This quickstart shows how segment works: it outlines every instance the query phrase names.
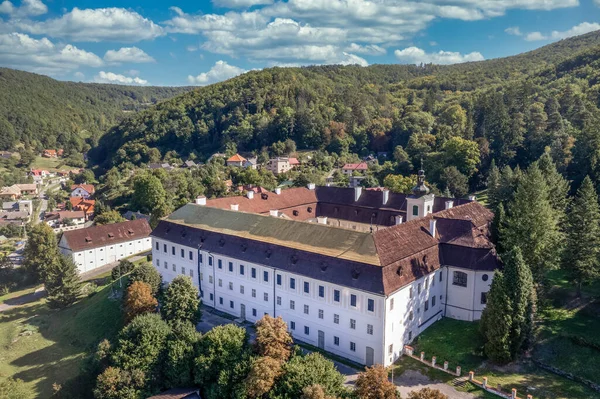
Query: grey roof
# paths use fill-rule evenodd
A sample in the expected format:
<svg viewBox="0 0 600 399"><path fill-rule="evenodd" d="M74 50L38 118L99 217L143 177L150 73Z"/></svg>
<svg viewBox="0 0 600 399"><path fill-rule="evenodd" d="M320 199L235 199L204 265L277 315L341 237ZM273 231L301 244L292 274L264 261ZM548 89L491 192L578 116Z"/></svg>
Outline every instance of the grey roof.
<svg viewBox="0 0 600 399"><path fill-rule="evenodd" d="M3 202L2 207L3 210L10 210L14 209L18 207L18 202Z"/></svg>
<svg viewBox="0 0 600 399"><path fill-rule="evenodd" d="M130 220L132 220L132 216L136 215L135 216L135 219L145 219L149 221L150 220L150 216L142 213L138 211L134 212L129 210L122 215L125 219Z"/></svg>

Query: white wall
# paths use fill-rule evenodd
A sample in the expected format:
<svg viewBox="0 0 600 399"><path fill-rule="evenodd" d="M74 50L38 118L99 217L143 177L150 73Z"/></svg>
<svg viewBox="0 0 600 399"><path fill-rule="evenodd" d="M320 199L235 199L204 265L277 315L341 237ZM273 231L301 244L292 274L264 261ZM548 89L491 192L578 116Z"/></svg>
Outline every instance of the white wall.
<svg viewBox="0 0 600 399"><path fill-rule="evenodd" d="M454 267L446 267L446 274L448 278L447 301L445 308L446 316L454 319L471 321L480 319L485 305L481 303L481 296L482 292L488 292L493 278L494 272L484 271L476 271ZM454 271L462 272L467 274L467 286L465 287L453 284ZM487 281L484 281L484 276L487 276Z"/></svg>

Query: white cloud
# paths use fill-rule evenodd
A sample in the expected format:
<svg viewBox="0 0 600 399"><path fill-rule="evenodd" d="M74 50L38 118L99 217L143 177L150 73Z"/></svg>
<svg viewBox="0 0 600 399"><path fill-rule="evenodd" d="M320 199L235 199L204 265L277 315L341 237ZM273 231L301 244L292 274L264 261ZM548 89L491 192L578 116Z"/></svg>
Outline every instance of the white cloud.
<svg viewBox="0 0 600 399"><path fill-rule="evenodd" d="M518 27L510 27L505 29L505 32L510 35L518 36L522 36L523 34L520 30L520 28Z"/></svg>
<svg viewBox="0 0 600 399"><path fill-rule="evenodd" d="M189 75L188 78L189 83L202 86L211 84L232 78L246 72L244 69L231 65L224 61L221 60L216 62L214 66L207 72L201 73L196 76Z"/></svg>
<svg viewBox="0 0 600 399"><path fill-rule="evenodd" d="M82 72L78 71L74 73L74 77L80 80L81 82L85 77L85 76Z"/></svg>
<svg viewBox="0 0 600 399"><path fill-rule="evenodd" d="M108 50L104 56L104 60L108 62L115 63L123 63L127 62L132 63L144 63L155 62L154 58L150 56L142 50L136 47L124 47L117 50Z"/></svg>
<svg viewBox="0 0 600 399"><path fill-rule="evenodd" d="M362 45L354 43L351 43L345 50L349 52L354 53L369 55L386 55L386 49L380 46L372 44L370 45Z"/></svg>
<svg viewBox="0 0 600 399"><path fill-rule="evenodd" d="M21 5L18 7L14 5L10 0L4 0L0 5L0 13L8 14L12 17L21 18L19 17L37 16L45 14L48 10L46 5L42 1L38 0L22 0Z"/></svg>
<svg viewBox="0 0 600 399"><path fill-rule="evenodd" d="M268 5L273 3L273 0L211 0L215 6L229 8L246 8L258 5Z"/></svg>
<svg viewBox="0 0 600 399"><path fill-rule="evenodd" d="M525 36L525 40L529 41L550 40L558 40L580 35L595 31L600 29L600 23L595 23L583 22L565 31L553 31L549 34L545 35L540 32L533 32L529 33Z"/></svg>
<svg viewBox="0 0 600 399"><path fill-rule="evenodd" d="M129 77L119 74L117 74L110 72L101 71L94 77L94 81L98 83L104 83L123 84L130 85L134 84L135 85L144 85L148 84L148 81L137 77Z"/></svg>
<svg viewBox="0 0 600 399"><path fill-rule="evenodd" d="M409 47L402 50L396 50L394 53L397 59L402 62L418 64L422 63L445 64L453 64L467 62L485 60L482 54L478 52L472 52L464 55L458 52L440 51L436 53L427 53L422 49L415 47Z"/></svg>
<svg viewBox="0 0 600 399"><path fill-rule="evenodd" d="M17 33L11 33L9 34L0 34L0 64L10 67L41 73L60 75L66 72L77 69L80 66L99 67L103 65L102 59L95 54L78 48L70 44L62 45L56 45L47 38L35 39L25 34Z"/></svg>
<svg viewBox="0 0 600 399"><path fill-rule="evenodd" d="M43 21L20 20L9 21L8 25L16 30L21 30L33 34L42 34L54 37L68 38L74 41L84 42L88 41L95 42L103 41L134 42L142 40L150 40L165 34L163 28L134 11L118 8L80 9L76 8L60 17Z"/></svg>

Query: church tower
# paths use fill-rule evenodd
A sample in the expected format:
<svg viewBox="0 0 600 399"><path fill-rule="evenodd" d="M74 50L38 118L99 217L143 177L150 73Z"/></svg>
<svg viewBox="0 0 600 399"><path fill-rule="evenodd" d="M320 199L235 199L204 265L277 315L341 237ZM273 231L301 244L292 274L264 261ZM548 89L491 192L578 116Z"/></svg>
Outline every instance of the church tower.
<svg viewBox="0 0 600 399"><path fill-rule="evenodd" d="M430 190L425 184L425 173L423 169L418 171L417 184L412 190L412 195L407 197L407 204L406 215L407 221L425 216L433 212L434 194L429 194Z"/></svg>

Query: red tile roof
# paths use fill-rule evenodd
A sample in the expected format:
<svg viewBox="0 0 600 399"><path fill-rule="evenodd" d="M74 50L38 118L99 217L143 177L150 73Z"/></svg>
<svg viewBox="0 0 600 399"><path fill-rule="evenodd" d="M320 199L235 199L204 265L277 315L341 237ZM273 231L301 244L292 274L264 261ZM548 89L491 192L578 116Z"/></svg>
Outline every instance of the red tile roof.
<svg viewBox="0 0 600 399"><path fill-rule="evenodd" d="M227 158L227 162L245 162L246 160L245 158L238 154L236 154L234 155L228 159Z"/></svg>
<svg viewBox="0 0 600 399"><path fill-rule="evenodd" d="M94 185L90 184L77 184L71 186L71 191L72 191L78 188L81 188L91 194L95 193L95 189Z"/></svg>
<svg viewBox="0 0 600 399"><path fill-rule="evenodd" d="M300 163L297 158L291 157L288 160L290 165L299 165Z"/></svg>
<svg viewBox="0 0 600 399"><path fill-rule="evenodd" d="M368 165L366 162L363 162L359 163L345 164L342 169L345 170L366 170L368 169Z"/></svg>
<svg viewBox="0 0 600 399"><path fill-rule="evenodd" d="M63 236L69 248L75 252L87 249L91 249L115 243L120 243L142 238L148 237L151 231L148 221L144 219L136 219L136 220L91 227L82 229L64 232Z"/></svg>

